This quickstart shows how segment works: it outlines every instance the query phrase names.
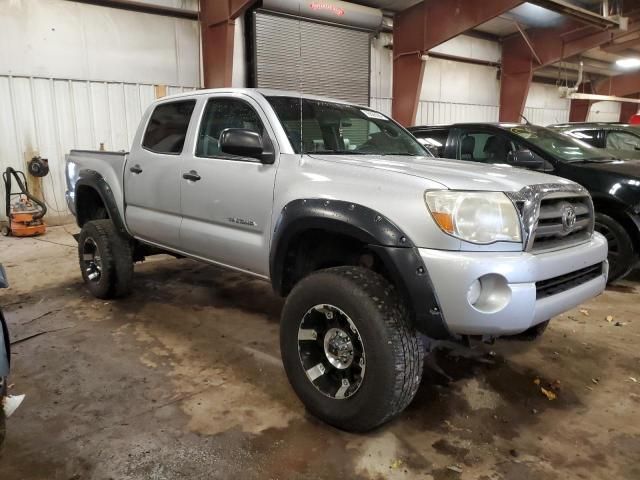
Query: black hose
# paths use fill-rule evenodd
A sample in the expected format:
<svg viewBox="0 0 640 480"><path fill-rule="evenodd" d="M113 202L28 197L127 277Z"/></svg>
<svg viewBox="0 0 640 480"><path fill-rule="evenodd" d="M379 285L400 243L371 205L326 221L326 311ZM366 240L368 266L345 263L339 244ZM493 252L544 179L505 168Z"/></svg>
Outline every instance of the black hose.
<svg viewBox="0 0 640 480"><path fill-rule="evenodd" d="M4 181L6 192L6 216L10 219L10 210L12 190L12 182L11 177L13 176L20 190L21 194L25 195L29 199L40 207L41 211L42 212L33 214L33 220L37 220L42 218L46 214L47 210L46 204L42 201L30 194L25 184L26 180L23 172L17 171L11 167L8 167L2 176ZM21 180L19 174L23 175ZM22 182L24 178L25 182Z"/></svg>

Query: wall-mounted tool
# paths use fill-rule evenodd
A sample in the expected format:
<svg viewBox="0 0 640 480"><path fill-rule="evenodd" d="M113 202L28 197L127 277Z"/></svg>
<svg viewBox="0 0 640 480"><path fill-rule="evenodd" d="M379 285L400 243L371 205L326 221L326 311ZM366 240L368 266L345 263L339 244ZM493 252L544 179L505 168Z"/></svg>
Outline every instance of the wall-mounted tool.
<svg viewBox="0 0 640 480"><path fill-rule="evenodd" d="M25 174L8 167L2 175L5 189L6 215L9 223L1 227L1 232L4 236L29 237L44 234L46 230L46 226L42 219L48 210L45 203L31 194L28 189ZM35 171L40 177L48 174L48 161L35 156L29 163L28 167L30 172ZM17 186L17 191L13 191L12 179Z"/></svg>

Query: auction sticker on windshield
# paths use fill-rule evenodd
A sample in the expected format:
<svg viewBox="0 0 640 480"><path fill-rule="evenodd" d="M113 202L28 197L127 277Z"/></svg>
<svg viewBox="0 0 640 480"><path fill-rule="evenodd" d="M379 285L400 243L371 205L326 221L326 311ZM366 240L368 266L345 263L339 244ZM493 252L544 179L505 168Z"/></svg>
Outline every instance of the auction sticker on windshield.
<svg viewBox="0 0 640 480"><path fill-rule="evenodd" d="M372 119L387 120L387 117L377 112L364 109L360 111L367 117Z"/></svg>
<svg viewBox="0 0 640 480"><path fill-rule="evenodd" d="M525 127L519 126L520 127L515 127L511 128L511 132L516 134L524 138L536 138L537 136L536 132Z"/></svg>

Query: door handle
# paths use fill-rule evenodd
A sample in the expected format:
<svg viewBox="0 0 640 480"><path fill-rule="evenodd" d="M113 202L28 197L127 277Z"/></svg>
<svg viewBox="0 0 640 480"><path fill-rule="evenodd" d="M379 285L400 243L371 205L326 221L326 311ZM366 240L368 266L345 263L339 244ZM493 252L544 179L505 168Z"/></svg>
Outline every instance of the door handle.
<svg viewBox="0 0 640 480"><path fill-rule="evenodd" d="M137 164L129 168L130 172L131 172L137 175L138 174L142 173L142 168Z"/></svg>
<svg viewBox="0 0 640 480"><path fill-rule="evenodd" d="M200 180L201 178L195 170L191 170L190 172L184 173L183 173L182 177L187 180L195 182Z"/></svg>

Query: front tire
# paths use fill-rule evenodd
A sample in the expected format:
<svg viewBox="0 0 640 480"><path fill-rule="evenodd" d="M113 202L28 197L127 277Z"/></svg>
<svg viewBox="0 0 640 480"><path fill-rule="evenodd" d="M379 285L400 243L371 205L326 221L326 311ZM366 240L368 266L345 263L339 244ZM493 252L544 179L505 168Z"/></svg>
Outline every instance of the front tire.
<svg viewBox="0 0 640 480"><path fill-rule="evenodd" d="M316 272L301 280L290 294L283 309L280 338L284 366L291 385L310 413L331 425L348 431L363 432L376 428L402 412L415 396L421 380L424 355L423 345L410 323L405 309L392 286L380 275L361 267L337 267Z"/></svg>
<svg viewBox="0 0 640 480"><path fill-rule="evenodd" d="M92 220L83 225L78 241L80 267L85 284L93 296L102 299L110 299L124 296L130 293L133 274L133 263L131 243L119 233L110 220Z"/></svg>
<svg viewBox="0 0 640 480"><path fill-rule="evenodd" d="M610 283L622 278L630 272L633 266L634 260L634 252L632 240L627 232L621 224L611 217L602 213L596 213L595 218L595 230L605 236L608 242L608 251L609 271L608 282Z"/></svg>

